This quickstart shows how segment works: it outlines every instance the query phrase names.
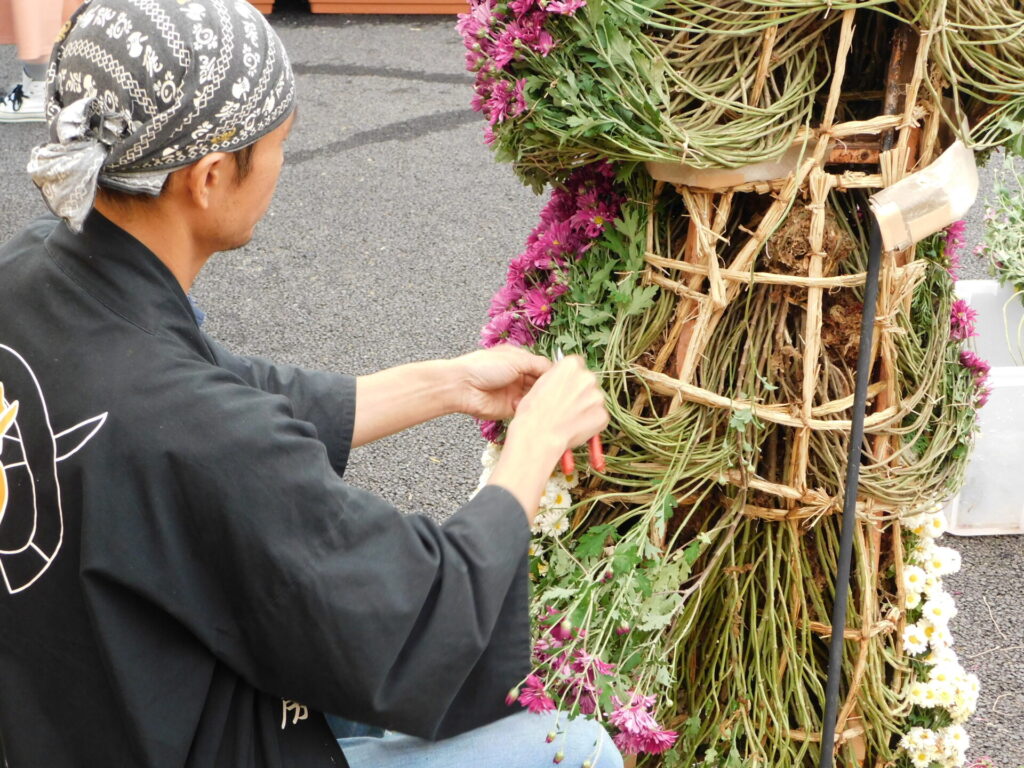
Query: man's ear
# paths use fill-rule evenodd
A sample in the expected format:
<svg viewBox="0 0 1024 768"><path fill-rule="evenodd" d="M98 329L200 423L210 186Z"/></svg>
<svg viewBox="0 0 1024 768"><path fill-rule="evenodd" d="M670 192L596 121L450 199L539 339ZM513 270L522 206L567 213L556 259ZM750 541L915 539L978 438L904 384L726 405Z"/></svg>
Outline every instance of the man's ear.
<svg viewBox="0 0 1024 768"><path fill-rule="evenodd" d="M203 157L183 170L185 190L192 203L204 210L209 210L212 198L216 191L232 183L234 170L233 163L227 153L219 152L213 152Z"/></svg>

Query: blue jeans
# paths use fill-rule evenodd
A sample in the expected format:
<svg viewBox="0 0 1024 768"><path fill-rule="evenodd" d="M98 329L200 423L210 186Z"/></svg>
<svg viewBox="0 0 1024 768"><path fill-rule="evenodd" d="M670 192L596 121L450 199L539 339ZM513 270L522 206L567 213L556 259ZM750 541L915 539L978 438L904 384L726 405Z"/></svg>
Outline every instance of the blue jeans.
<svg viewBox="0 0 1024 768"><path fill-rule="evenodd" d="M533 714L524 710L493 723L445 740L434 742L391 732L382 735L348 735L337 740L351 768L465 768L469 766L512 768L551 768L558 751L563 753L562 765L566 768L579 768L588 759L593 768L623 768L623 759L604 728L596 722L580 718L572 721L557 713ZM333 719L332 728L340 725L341 733L352 733L347 728L353 725ZM547 742L548 733L556 733L553 742Z"/></svg>

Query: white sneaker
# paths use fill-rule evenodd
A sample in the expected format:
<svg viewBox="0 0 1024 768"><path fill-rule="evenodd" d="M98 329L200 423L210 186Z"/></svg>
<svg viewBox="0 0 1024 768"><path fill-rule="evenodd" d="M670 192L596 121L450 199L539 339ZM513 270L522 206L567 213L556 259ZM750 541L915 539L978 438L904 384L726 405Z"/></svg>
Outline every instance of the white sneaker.
<svg viewBox="0 0 1024 768"><path fill-rule="evenodd" d="M0 103L0 123L25 122L43 122L45 118L44 104L45 98L45 82L30 79L23 71L22 76L22 82L16 85L5 95Z"/></svg>

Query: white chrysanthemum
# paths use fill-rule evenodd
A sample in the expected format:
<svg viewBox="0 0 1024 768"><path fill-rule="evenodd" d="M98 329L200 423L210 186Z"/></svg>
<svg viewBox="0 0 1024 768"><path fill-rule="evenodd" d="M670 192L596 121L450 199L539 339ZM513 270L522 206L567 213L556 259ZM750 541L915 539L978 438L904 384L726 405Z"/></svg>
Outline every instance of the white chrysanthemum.
<svg viewBox="0 0 1024 768"><path fill-rule="evenodd" d="M903 581L904 587L908 593L915 593L920 594L924 592L927 578L925 571L920 567L911 565L904 568L903 575Z"/></svg>
<svg viewBox="0 0 1024 768"><path fill-rule="evenodd" d="M493 467L487 467L483 469L479 479L478 486L482 488L485 484L486 485L490 478L493 473Z"/></svg>
<svg viewBox="0 0 1024 768"><path fill-rule="evenodd" d="M943 591L943 583L941 577L940 577L933 573L927 573L925 579L924 590L924 594L929 597Z"/></svg>
<svg viewBox="0 0 1024 768"><path fill-rule="evenodd" d="M481 463L484 468L493 468L497 463L501 454L501 445L494 443L488 443L481 456Z"/></svg>
<svg viewBox="0 0 1024 768"><path fill-rule="evenodd" d="M563 509L556 509L552 508L539 512L534 520L533 530L546 536L553 537L561 536L568 530L569 526L568 516Z"/></svg>
<svg viewBox="0 0 1024 768"><path fill-rule="evenodd" d="M906 597L906 606L908 610L913 610L919 607L923 601L922 594L917 592L907 592Z"/></svg>
<svg viewBox="0 0 1024 768"><path fill-rule="evenodd" d="M953 644L953 638L947 623L937 624L926 618L919 619L918 625L922 628L930 646L934 649L938 650L950 648ZM946 660L948 657L940 652L941 660Z"/></svg>
<svg viewBox="0 0 1024 768"><path fill-rule="evenodd" d="M944 756L958 765L963 762L970 744L970 738L966 731L962 725L951 725L941 731L941 743Z"/></svg>
<svg viewBox="0 0 1024 768"><path fill-rule="evenodd" d="M917 680L910 685L907 694L908 699L912 705L923 705L926 700L927 684L922 681Z"/></svg>
<svg viewBox="0 0 1024 768"><path fill-rule="evenodd" d="M935 664L928 673L929 682L934 682L940 684L945 684L955 686L960 684L966 674L960 664L956 661L947 659Z"/></svg>
<svg viewBox="0 0 1024 768"><path fill-rule="evenodd" d="M928 664L936 665L949 662L957 662L957 657L951 642L944 642L947 638L943 635L936 636L934 626L930 637L931 649L927 656L923 657L922 661Z"/></svg>
<svg viewBox="0 0 1024 768"><path fill-rule="evenodd" d="M907 551L906 558L908 563L921 566L928 560L935 545L933 541L929 538L921 536L914 546Z"/></svg>
<svg viewBox="0 0 1024 768"><path fill-rule="evenodd" d="M910 687L909 694L909 698L912 704L925 708L932 708L940 705L941 691L941 686L937 686L931 683L927 683L920 681L915 681Z"/></svg>
<svg viewBox="0 0 1024 768"><path fill-rule="evenodd" d="M958 551L949 547L933 546L928 554L927 559L923 561L925 571L936 575L940 577L956 573L961 569L961 557Z"/></svg>
<svg viewBox="0 0 1024 768"><path fill-rule="evenodd" d="M907 755L911 761L915 768L927 768L935 760L941 758L942 754L939 748L937 741L930 743L913 743L905 748ZM913 729L916 730L924 730L922 729Z"/></svg>
<svg viewBox="0 0 1024 768"><path fill-rule="evenodd" d="M572 505L572 500L568 489L556 482L552 481L547 486L544 494L540 502L540 507L545 510L557 510L562 513Z"/></svg>
<svg viewBox="0 0 1024 768"><path fill-rule="evenodd" d="M579 483L579 474L575 471L569 474L566 474L562 472L560 467L556 467L551 476L551 481L556 482L566 488L571 489L577 487Z"/></svg>
<svg viewBox="0 0 1024 768"><path fill-rule="evenodd" d="M908 750L917 747L923 747L934 748L938 743L938 733L930 729L919 727L913 727L903 736L900 742L900 746Z"/></svg>
<svg viewBox="0 0 1024 768"><path fill-rule="evenodd" d="M947 709L952 709L957 703L957 692L955 686L952 684L929 683L935 688L935 694L938 706Z"/></svg>
<svg viewBox="0 0 1024 768"><path fill-rule="evenodd" d="M537 540L531 540L528 550L529 557L536 558L543 556L545 549Z"/></svg>
<svg viewBox="0 0 1024 768"><path fill-rule="evenodd" d="M916 624L910 624L905 627L902 634L903 648L905 652L911 655L918 655L924 653L928 647L928 640L923 629Z"/></svg>
<svg viewBox="0 0 1024 768"><path fill-rule="evenodd" d="M929 596L923 607L923 617L936 626L945 626L956 616L957 612L954 599L947 593L941 591Z"/></svg>
<svg viewBox="0 0 1024 768"><path fill-rule="evenodd" d="M948 527L945 515L940 511L931 515L929 515L925 523L925 535L933 539L941 537L946 531Z"/></svg>
<svg viewBox="0 0 1024 768"><path fill-rule="evenodd" d="M964 685L968 691L976 697L980 694L980 681L977 675L973 673L967 673L964 677Z"/></svg>

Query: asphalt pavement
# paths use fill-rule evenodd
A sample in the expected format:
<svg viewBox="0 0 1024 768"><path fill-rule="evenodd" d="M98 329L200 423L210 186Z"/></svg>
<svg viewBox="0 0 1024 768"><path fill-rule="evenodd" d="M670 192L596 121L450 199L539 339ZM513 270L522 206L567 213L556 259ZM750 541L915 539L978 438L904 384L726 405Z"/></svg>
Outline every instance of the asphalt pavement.
<svg viewBox="0 0 1024 768"><path fill-rule="evenodd" d="M452 356L474 349L491 294L503 281L506 262L518 252L543 202L517 183L508 167L496 164L482 141L481 119L468 108L472 79L462 70L463 50L451 17L314 16L290 10L271 17L295 64L299 85L299 113L274 203L251 244L238 251L213 257L192 292L208 315L207 330L236 351L302 365L361 374L409 361ZM980 675L984 687L978 713L969 725L972 757L989 755L999 768L1024 766L1024 550L1024 536L945 540L963 553L964 571L950 581L961 612L953 624L963 664ZM476 485L482 441L470 419L454 415L355 451L346 480L378 493L405 510L443 519L462 503ZM0 126L1 242L44 208L23 167L30 147L44 138L41 125ZM0 71L15 79L13 50L0 48ZM966 266L964 276L986 276L980 261ZM968 236L978 237L977 212Z"/></svg>

